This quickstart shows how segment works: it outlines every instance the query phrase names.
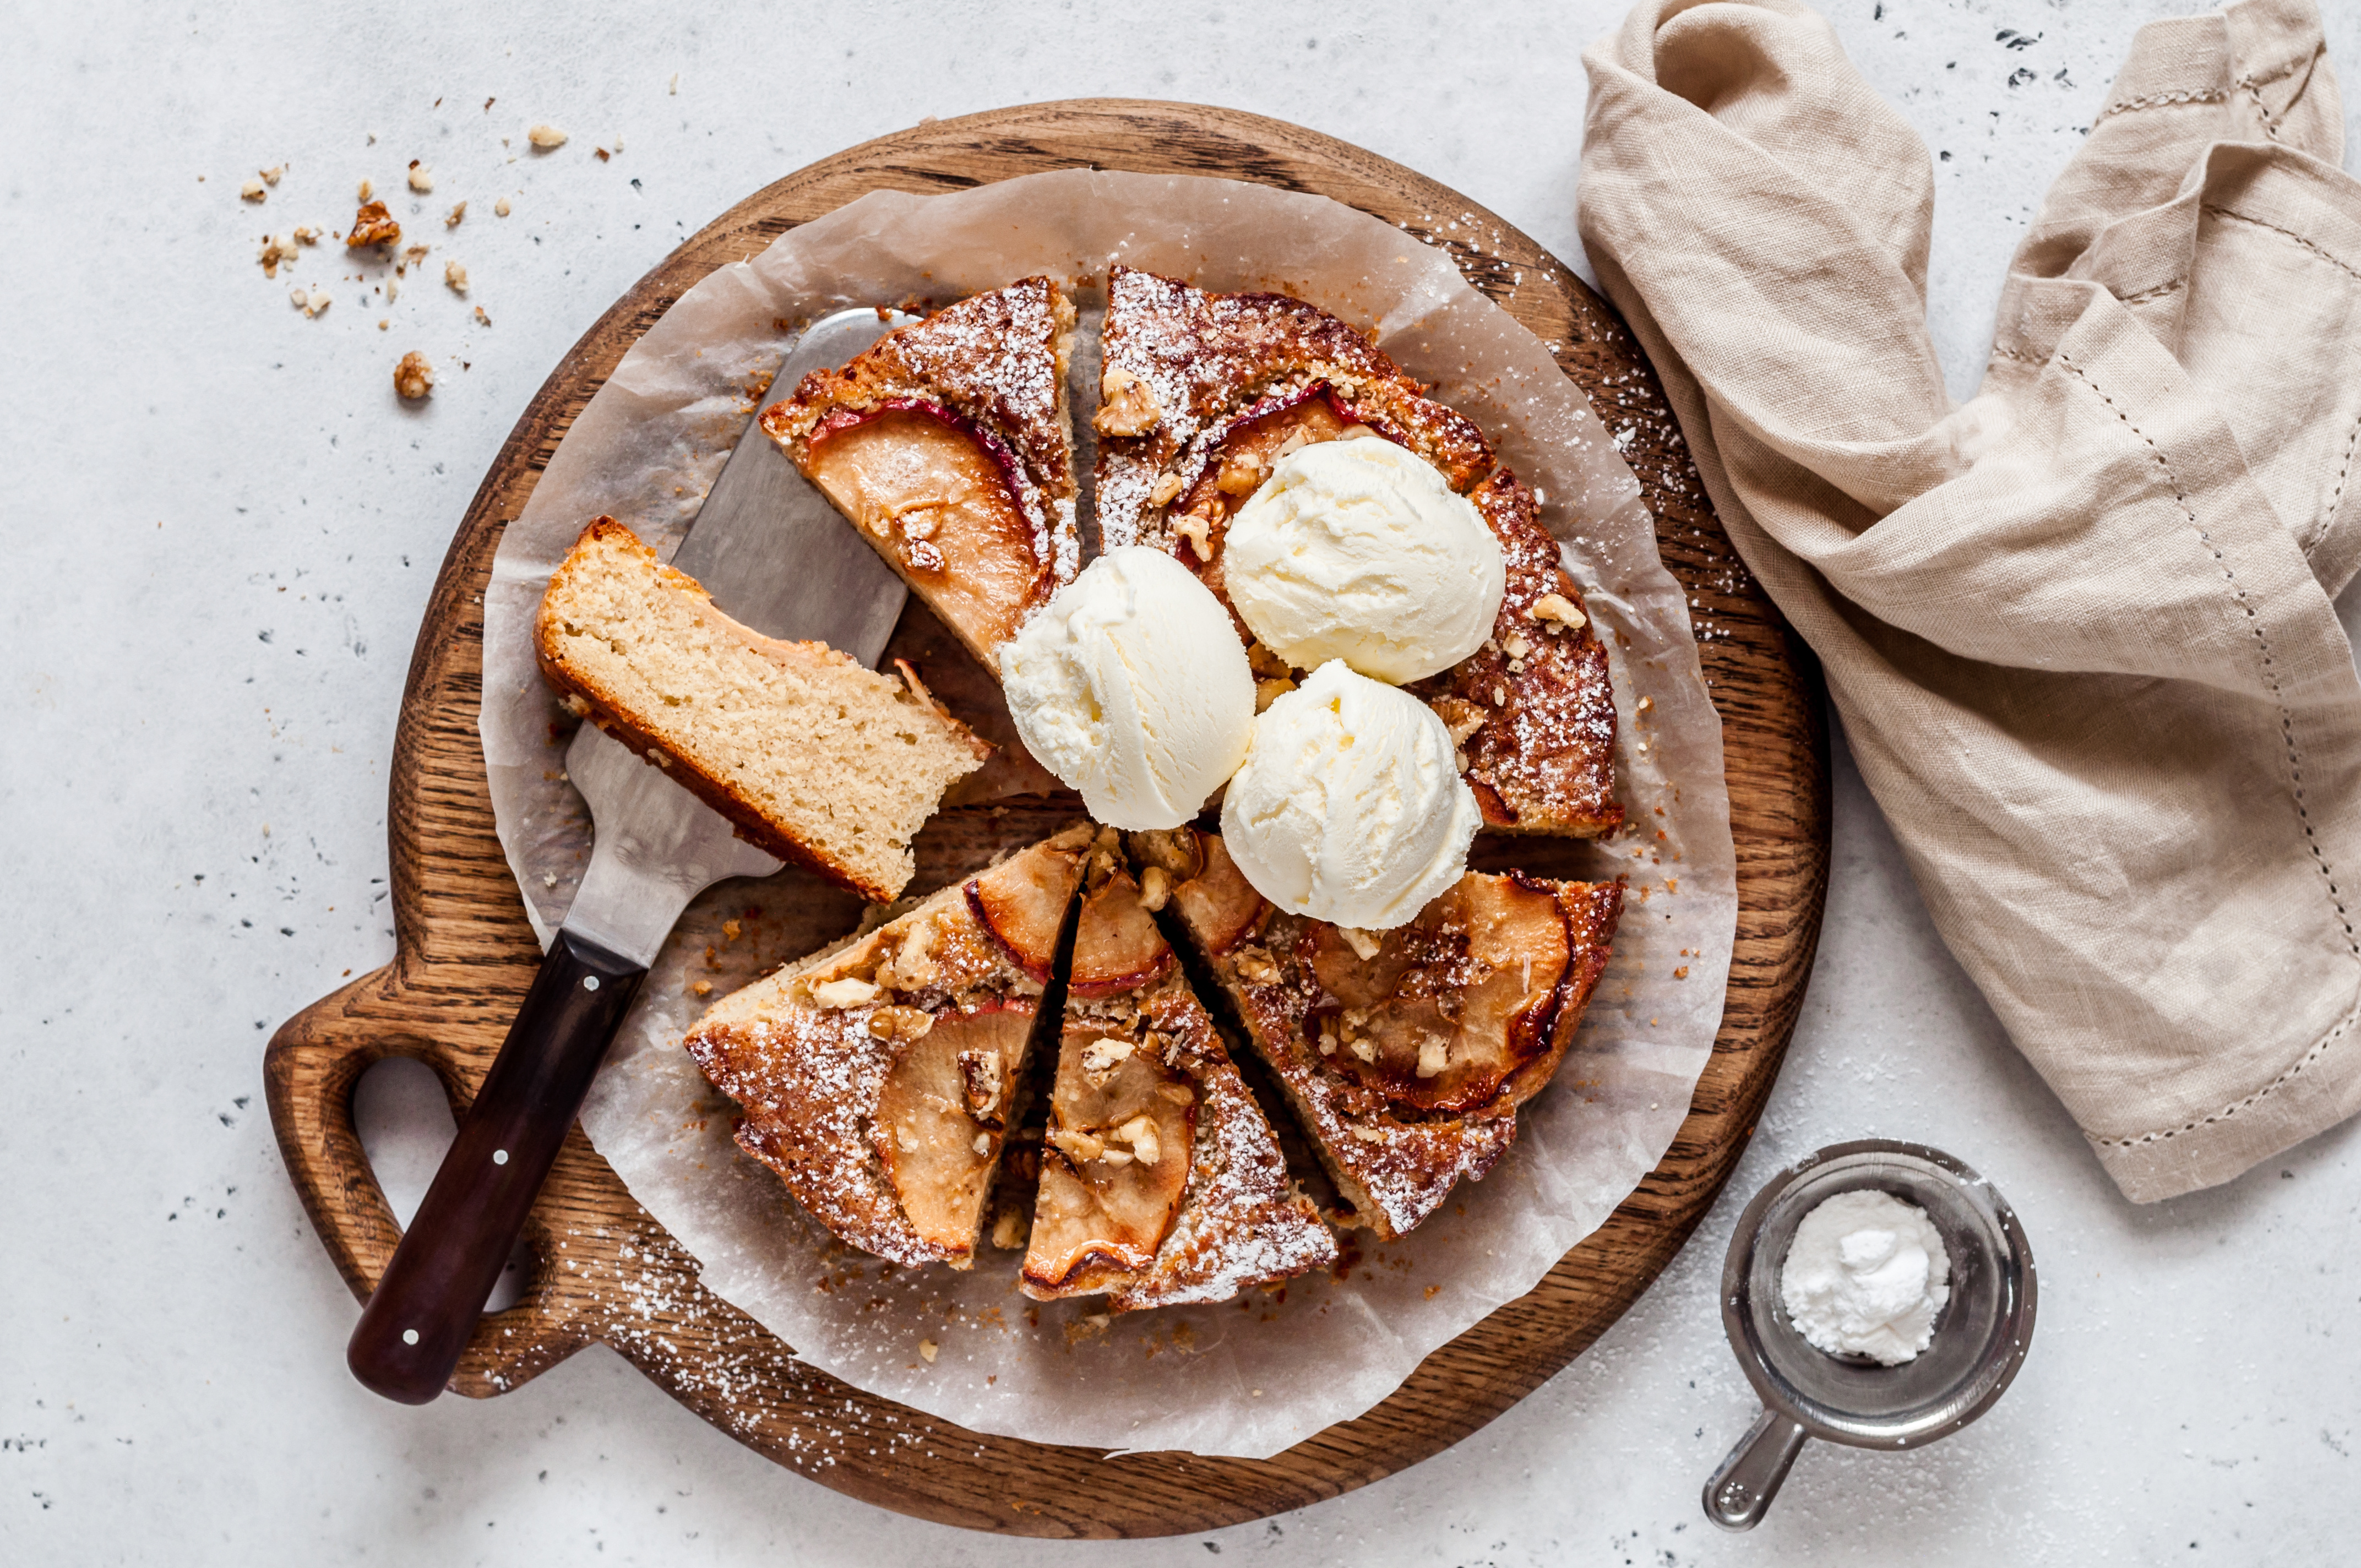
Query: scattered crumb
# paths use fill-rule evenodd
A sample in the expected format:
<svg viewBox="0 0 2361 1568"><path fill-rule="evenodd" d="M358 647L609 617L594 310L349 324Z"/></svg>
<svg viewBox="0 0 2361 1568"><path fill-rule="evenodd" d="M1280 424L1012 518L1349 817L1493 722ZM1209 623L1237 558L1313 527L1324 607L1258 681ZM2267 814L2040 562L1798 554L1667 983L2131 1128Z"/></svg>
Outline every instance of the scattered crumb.
<svg viewBox="0 0 2361 1568"><path fill-rule="evenodd" d="M293 235L282 236L267 236L260 249L259 263L267 278L275 278L280 263L283 261L291 262L297 255L296 238Z"/></svg>
<svg viewBox="0 0 2361 1568"><path fill-rule="evenodd" d="M275 188L280 182L284 173L285 164L259 170L259 176L266 185Z"/></svg>
<svg viewBox="0 0 2361 1568"><path fill-rule="evenodd" d="M456 259L447 259L444 271L444 280L455 292L464 295L468 288L468 275L464 266Z"/></svg>
<svg viewBox="0 0 2361 1568"><path fill-rule="evenodd" d="M594 156L602 163L609 160L611 155L608 149L602 147L594 148Z"/></svg>
<svg viewBox="0 0 2361 1568"><path fill-rule="evenodd" d="M398 299L399 284L397 279L390 278L385 280L383 287L386 301L390 303Z"/></svg>
<svg viewBox="0 0 2361 1568"><path fill-rule="evenodd" d="M390 330L390 319L380 319L378 324L378 329L382 332Z"/></svg>
<svg viewBox="0 0 2361 1568"><path fill-rule="evenodd" d="M394 384L397 391L405 400L416 400L427 397L433 387L432 367L422 353L412 350L404 355L394 370Z"/></svg>
<svg viewBox="0 0 2361 1568"><path fill-rule="evenodd" d="M680 77L678 72L675 72L671 76L667 92L672 95L677 94Z"/></svg>
<svg viewBox="0 0 2361 1568"><path fill-rule="evenodd" d="M692 983L690 988L693 993L700 997L709 995L713 988L711 981L705 980L697 980Z"/></svg>
<svg viewBox="0 0 2361 1568"><path fill-rule="evenodd" d="M373 183L365 178L358 182L357 191L357 201L362 203L367 203L374 198ZM372 143L377 139L372 132L369 138Z"/></svg>
<svg viewBox="0 0 2361 1568"><path fill-rule="evenodd" d="M300 225L292 231L292 236L298 244L308 247L317 245L321 237L322 231L309 225Z"/></svg>
<svg viewBox="0 0 2361 1568"><path fill-rule="evenodd" d="M308 317L316 317L330 307L333 298L321 287L315 285L308 290L300 287L291 291L291 302Z"/></svg>
<svg viewBox="0 0 2361 1568"><path fill-rule="evenodd" d="M391 245L399 242L401 233L399 224L393 219L383 203L365 201L357 213L353 226L345 238L347 249L364 249L373 246Z"/></svg>
<svg viewBox="0 0 2361 1568"><path fill-rule="evenodd" d="M416 193L430 193L434 187L431 170L421 161L413 159L409 166L407 179L410 189Z"/></svg>
<svg viewBox="0 0 2361 1568"><path fill-rule="evenodd" d="M262 181L258 178L247 180L242 185L240 191L241 199L250 203L261 203L267 199L267 191Z"/></svg>
<svg viewBox="0 0 2361 1568"><path fill-rule="evenodd" d="M543 151L554 150L565 145L568 138L566 133L550 124L540 124L533 126L528 133L528 139L535 149Z"/></svg>
<svg viewBox="0 0 2361 1568"><path fill-rule="evenodd" d="M934 1340L921 1340L918 1349L922 1357L929 1365L936 1361L939 1352L939 1346Z"/></svg>
<svg viewBox="0 0 2361 1568"><path fill-rule="evenodd" d="M478 323L487 327L492 325L482 305L476 305L473 311L474 317Z"/></svg>
<svg viewBox="0 0 2361 1568"><path fill-rule="evenodd" d="M503 197L496 201L494 207L494 211L497 216L505 217L511 214L511 209L510 199Z"/></svg>
<svg viewBox="0 0 2361 1568"><path fill-rule="evenodd" d="M445 227L456 227L463 221L467 203L464 201L454 205L445 220Z"/></svg>

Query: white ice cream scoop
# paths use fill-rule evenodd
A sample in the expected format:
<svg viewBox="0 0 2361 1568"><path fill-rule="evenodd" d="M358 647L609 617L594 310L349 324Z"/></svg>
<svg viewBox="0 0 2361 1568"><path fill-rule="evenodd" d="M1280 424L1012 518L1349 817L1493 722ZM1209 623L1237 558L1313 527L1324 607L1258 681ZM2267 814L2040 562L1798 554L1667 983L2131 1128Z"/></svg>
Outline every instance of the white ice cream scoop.
<svg viewBox="0 0 2361 1568"><path fill-rule="evenodd" d="M1401 685L1446 669L1476 652L1493 630L1505 589L1505 561L1499 542L1470 502L1454 492L1433 466L1390 441L1373 437L1309 444L1279 459L1268 478L1230 521L1223 547L1224 583L1232 603L1263 643L1297 668L1310 669L1334 658L1373 678Z"/></svg>
<svg viewBox="0 0 2361 1568"><path fill-rule="evenodd" d="M1331 661L1316 669L1299 688L1279 696L1254 723L1252 745L1224 795L1221 824L1226 848L1254 888L1283 910L1366 930L1403 925L1464 873L1468 847L1481 822L1480 807L1456 769L1452 739L1440 718L1417 698Z"/></svg>
<svg viewBox="0 0 2361 1568"><path fill-rule="evenodd" d="M1255 717L1255 681L1234 625L1218 600L1190 571L1159 550L1135 545L1108 552L1080 574L998 651L1004 690L1022 740L1035 758L1082 795L1091 815L1102 823L1129 831L1175 828L1190 820L1244 759Z"/></svg>

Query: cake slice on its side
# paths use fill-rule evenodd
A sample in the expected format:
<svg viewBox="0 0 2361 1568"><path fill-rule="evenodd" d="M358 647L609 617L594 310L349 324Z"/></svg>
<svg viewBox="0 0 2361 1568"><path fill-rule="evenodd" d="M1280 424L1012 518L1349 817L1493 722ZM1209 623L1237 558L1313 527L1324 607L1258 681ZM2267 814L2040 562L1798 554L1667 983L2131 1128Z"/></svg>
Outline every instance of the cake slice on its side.
<svg viewBox="0 0 2361 1568"><path fill-rule="evenodd" d="M1137 269L1114 268L1104 329L1096 469L1097 513L1105 545L1145 543L1170 553L1224 599L1223 549L1229 521L1288 452L1323 440L1382 437L1418 454L1473 504L1502 545L1509 585L1493 638L1469 660L1411 688L1438 711L1462 749L1462 769L1491 829L1592 838L1611 832L1624 818L1612 789L1616 718L1606 653L1529 489L1497 464L1492 445L1471 422L1438 402L1361 333L1305 302L1273 293L1217 294ZM1258 676L1269 681L1290 673L1239 621Z"/></svg>
<svg viewBox="0 0 2361 1568"><path fill-rule="evenodd" d="M535 620L535 642L544 674L574 709L656 764L731 821L745 839L878 902L896 897L916 869L910 844L951 784L979 767L993 751L938 706L906 663L899 679L873 671L821 643L768 639L720 613L697 581L661 564L653 551L610 517L590 523L553 576Z"/></svg>
<svg viewBox="0 0 2361 1568"><path fill-rule="evenodd" d="M1249 1286L1287 1278L1334 1262L1337 1247L1312 1203L1296 1190L1272 1132L1121 861L1115 833L1104 829L1093 854L1074 943L1061 1043L1022 1288L1036 1299L1104 1294L1114 1310L1228 1300Z"/></svg>
<svg viewBox="0 0 2361 1568"><path fill-rule="evenodd" d="M762 427L979 659L996 674L995 650L1079 568L1076 494L1065 383L1075 308L1053 281L1038 276L961 302L913 325L893 331L840 369L811 372L788 400L763 411Z"/></svg>
<svg viewBox="0 0 2361 1568"><path fill-rule="evenodd" d="M1093 835L1082 823L939 893L872 933L803 966L791 966L721 1000L688 1033L684 1044L713 1085L741 1106L737 1143L777 1173L797 1202L840 1241L898 1264L972 1266L1001 1147L1021 1108L1013 1104L1033 1042L1044 1026L1039 1007Z"/></svg>
<svg viewBox="0 0 2361 1568"><path fill-rule="evenodd" d="M1558 883L1469 872L1405 926L1378 933L1345 928L1279 911L1246 883L1218 836L1186 828L1132 836L1152 897L1169 883L1170 903L1243 1020L1254 1046L1288 1092L1301 1124L1359 1222L1388 1241L1411 1229L1441 1204L1460 1177L1480 1180L1515 1140L1515 1109L1547 1084L1568 1048L1608 956L1621 905L1622 883Z"/></svg>

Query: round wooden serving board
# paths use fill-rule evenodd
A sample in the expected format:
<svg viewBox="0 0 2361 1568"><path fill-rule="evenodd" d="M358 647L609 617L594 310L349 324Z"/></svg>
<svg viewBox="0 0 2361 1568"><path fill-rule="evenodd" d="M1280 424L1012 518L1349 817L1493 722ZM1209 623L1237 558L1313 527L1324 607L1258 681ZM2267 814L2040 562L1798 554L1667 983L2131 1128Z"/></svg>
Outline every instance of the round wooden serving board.
<svg viewBox="0 0 2361 1568"><path fill-rule="evenodd" d="M1655 515L1664 561L1689 588L1706 674L1724 726L1741 905L1724 1020L1687 1117L1665 1157L1598 1231L1568 1254L1536 1288L1434 1354L1384 1403L1268 1461L1124 1455L978 1435L860 1391L801 1364L762 1326L697 1285L696 1262L639 1206L577 1129L569 1138L528 1228L536 1265L519 1304L483 1319L452 1386L471 1398L504 1393L592 1342L608 1343L686 1406L785 1466L877 1505L964 1527L1049 1537L1158 1535L1227 1526L1334 1497L1422 1460L1492 1420L1590 1344L1663 1270L1715 1197L1752 1132L1795 1023L1818 932L1828 863L1828 759L1817 674L1805 652L1737 558L1709 506L1652 370L1613 312L1532 240L1447 188L1356 148L1292 126L1233 111L1159 102L1096 100L1038 104L929 123L844 152L777 181L719 217L620 299L562 361L525 412L479 488L435 583L405 688L392 771L390 852L399 956L288 1021L269 1045L266 1082L280 1149L311 1217L356 1297L367 1299L400 1235L354 1129L352 1090L366 1068L390 1054L415 1057L435 1069L462 1113L491 1061L542 956L497 839L478 735L483 593L498 543L573 419L642 332L710 270L757 252L782 232L880 188L933 193L1049 170L1080 167L1227 177L1323 194L1376 214L1451 254L1467 279L1543 339L1617 436ZM983 810L948 812L929 834L938 881L989 835Z"/></svg>

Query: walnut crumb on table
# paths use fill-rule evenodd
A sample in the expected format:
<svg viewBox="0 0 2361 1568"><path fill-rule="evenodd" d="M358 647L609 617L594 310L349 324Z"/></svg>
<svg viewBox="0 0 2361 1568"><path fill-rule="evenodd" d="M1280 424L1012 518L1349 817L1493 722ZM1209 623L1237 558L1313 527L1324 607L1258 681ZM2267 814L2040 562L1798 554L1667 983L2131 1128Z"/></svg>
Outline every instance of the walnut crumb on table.
<svg viewBox="0 0 2361 1568"><path fill-rule="evenodd" d="M445 227L456 227L463 221L467 205L467 202L463 201L454 205L445 220Z"/></svg>
<svg viewBox="0 0 2361 1568"><path fill-rule="evenodd" d="M407 180L410 188L414 193L430 193L434 186L431 170L420 160L412 159L408 168Z"/></svg>
<svg viewBox="0 0 2361 1568"><path fill-rule="evenodd" d="M240 188L241 199L250 203L260 203L266 200L267 192L263 182L258 178L247 180Z"/></svg>
<svg viewBox="0 0 2361 1568"><path fill-rule="evenodd" d="M432 368L424 356L417 350L405 353L394 370L394 384L397 391L404 400L416 400L427 397L433 387Z"/></svg>
<svg viewBox="0 0 2361 1568"><path fill-rule="evenodd" d="M546 151L554 150L565 145L568 138L567 134L554 126L546 124L538 124L530 128L527 138L536 150Z"/></svg>
<svg viewBox="0 0 2361 1568"><path fill-rule="evenodd" d="M356 250L381 245L389 246L399 242L401 233L400 225L390 215L384 203L366 200L357 209L353 226L345 238L347 249Z"/></svg>
<svg viewBox="0 0 2361 1568"><path fill-rule="evenodd" d="M452 291L464 296L468 287L468 277L466 268L456 259L446 259L444 274L444 280Z"/></svg>

